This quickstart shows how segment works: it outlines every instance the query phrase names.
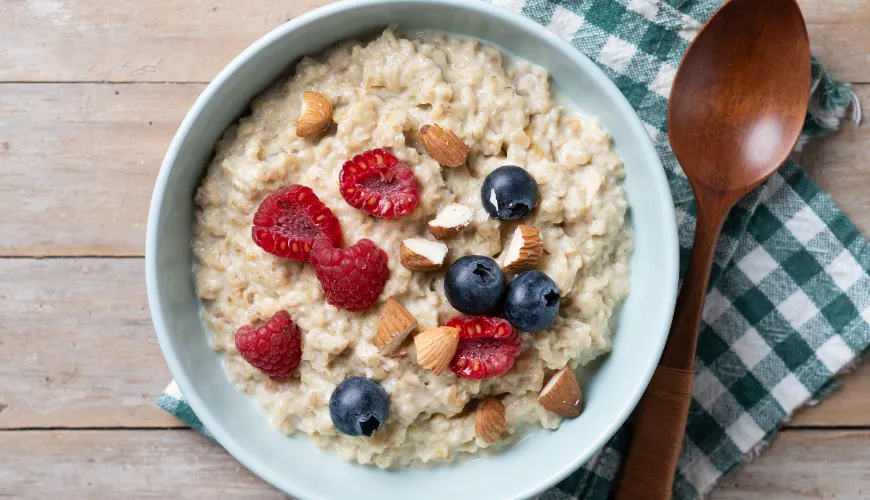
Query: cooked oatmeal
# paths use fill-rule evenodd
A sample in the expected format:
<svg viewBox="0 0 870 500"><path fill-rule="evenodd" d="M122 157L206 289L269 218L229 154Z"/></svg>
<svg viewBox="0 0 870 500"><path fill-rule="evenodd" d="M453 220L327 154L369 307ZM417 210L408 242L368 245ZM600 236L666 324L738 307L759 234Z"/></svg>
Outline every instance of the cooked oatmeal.
<svg viewBox="0 0 870 500"><path fill-rule="evenodd" d="M275 83L252 102L251 113L226 131L197 193L193 243L196 290L203 303L202 315L215 349L223 354L229 378L265 406L273 424L284 433L306 432L319 445L336 451L346 459L385 467L454 459L459 454L503 447L536 427L557 428L562 418L540 406L536 399L549 374L565 366L585 365L611 348L609 321L614 308L628 293L629 258L632 244L626 217L622 163L598 121L556 103L546 70L524 61L507 60L498 50L479 42L432 33L417 34L412 40L389 28L370 43L349 41L300 62L289 80ZM497 257L507 245L517 222L541 229L545 253L538 268L552 278L562 293L561 311L551 328L535 334L521 333L523 348L512 369L502 376L478 380L457 377L449 370L438 376L416 364L413 343L405 356L383 357L373 343L382 302L395 296L419 322L418 332L434 327L459 314L446 300L443 289L444 273L454 259L473 254ZM262 199L282 187L294 183L309 186L340 220L345 246L368 237L389 254L390 277L377 305L364 312L347 312L327 304L311 265L276 257L261 250L251 239L252 217ZM364 150L387 147L416 173L420 187L419 206L409 215L397 220L374 218L346 204L339 191L338 176L344 162ZM297 376L276 383L246 362L235 349L233 335L239 327L263 322L279 310L287 310L302 332L303 353ZM352 374L377 380L389 395L389 419L371 438L339 434L330 418L328 399L337 385ZM448 264L438 272L412 272L399 265L399 246L404 238L431 237L426 226L440 208L454 201L474 208L474 222L449 241ZM522 165L539 182L538 208L523 221L507 222L490 218L480 203L480 185L487 173L504 164ZM466 167L442 168L419 146L418 127L435 123L456 133L470 148ZM296 137L302 92L317 91L333 99L335 125L323 134L307 138ZM502 395L508 426L501 439L491 445L475 435L473 401L488 395Z"/></svg>

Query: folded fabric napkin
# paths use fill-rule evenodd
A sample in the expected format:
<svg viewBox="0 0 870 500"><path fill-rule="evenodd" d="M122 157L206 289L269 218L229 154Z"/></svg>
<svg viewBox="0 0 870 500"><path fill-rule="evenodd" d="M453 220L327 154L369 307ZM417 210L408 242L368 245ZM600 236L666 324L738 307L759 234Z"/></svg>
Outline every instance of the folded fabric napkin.
<svg viewBox="0 0 870 500"><path fill-rule="evenodd" d="M796 408L826 395L834 386L834 375L864 354L870 345L870 247L851 222L796 164L789 160L778 173L739 203L730 214L719 243L698 346L694 392L683 450L675 483L675 499L700 499L721 477L768 443ZM670 87L680 59L699 28L722 3L715 0L491 0L496 4L527 16L566 39L603 69L630 101L645 124L666 169L678 217L682 273L691 248L695 222L693 193L669 146L665 125ZM626 424L594 459L539 498L548 500L605 499L617 484L617 474L632 431ZM834 82L817 62L813 61L813 94L804 131L806 137L822 135L837 128L852 97L847 87ZM173 383L157 403L196 429L208 434Z"/></svg>

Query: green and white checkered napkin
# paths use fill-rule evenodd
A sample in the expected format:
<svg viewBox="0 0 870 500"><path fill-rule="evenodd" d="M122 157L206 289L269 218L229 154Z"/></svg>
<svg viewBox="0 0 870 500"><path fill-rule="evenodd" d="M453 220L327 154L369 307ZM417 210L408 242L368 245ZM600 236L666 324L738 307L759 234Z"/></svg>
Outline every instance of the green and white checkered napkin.
<svg viewBox="0 0 870 500"><path fill-rule="evenodd" d="M827 394L835 385L834 375L861 357L870 345L870 247L851 222L795 163L789 160L777 174L739 203L728 217L717 252L698 345L694 393L684 446L675 483L674 498L693 499L701 497L722 476L769 442L796 408ZM680 59L698 29L721 4L713 0L491 0L496 4L520 13L556 32L597 63L633 104L654 141L669 179L677 212L683 270L690 252L695 221L692 191L668 145L666 118L670 87ZM605 499L614 486L631 431L628 424L586 465L539 498L548 500ZM804 137L818 136L836 129L852 96L847 88L832 81L821 66L813 61L814 91ZM195 428L207 433L173 384L157 403Z"/></svg>

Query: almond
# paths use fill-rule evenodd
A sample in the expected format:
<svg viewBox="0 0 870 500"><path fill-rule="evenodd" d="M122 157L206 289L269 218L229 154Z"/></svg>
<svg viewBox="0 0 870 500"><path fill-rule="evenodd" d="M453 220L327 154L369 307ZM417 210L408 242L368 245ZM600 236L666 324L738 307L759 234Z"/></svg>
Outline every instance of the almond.
<svg viewBox="0 0 870 500"><path fill-rule="evenodd" d="M419 334L414 337L414 343L416 348L418 364L428 369L439 376L449 365L457 349L459 337L458 336L459 331L457 328L442 326L425 331Z"/></svg>
<svg viewBox="0 0 870 500"><path fill-rule="evenodd" d="M505 409L502 403L496 398L488 398L480 403L476 409L475 418L475 428L477 435L481 437L485 442L491 443L499 439L506 427L505 413Z"/></svg>
<svg viewBox="0 0 870 500"><path fill-rule="evenodd" d="M331 100L326 95L310 91L304 91L302 99L302 108L300 117L297 123L296 133L298 137L308 137L316 134L324 130L330 126L332 122L332 118L333 108Z"/></svg>
<svg viewBox="0 0 870 500"><path fill-rule="evenodd" d="M473 218L473 213L472 209L465 205L458 203L450 203L442 208L438 213L435 219L431 220L428 224L430 231L435 238L439 240L443 240L451 238L457 234L463 228L469 225Z"/></svg>
<svg viewBox="0 0 870 500"><path fill-rule="evenodd" d="M417 237L419 238L412 238L402 241L400 249L400 261L403 267L413 271L429 271L436 270L442 267L448 248L444 243L433 241Z"/></svg>
<svg viewBox="0 0 870 500"><path fill-rule="evenodd" d="M545 408L564 417L574 418L580 415L582 402L582 396L579 384L575 374L568 366L555 373L541 391L538 401Z"/></svg>
<svg viewBox="0 0 870 500"><path fill-rule="evenodd" d="M514 232L511 240L505 253L504 262L504 269L511 271L519 271L528 270L536 268L541 257L543 247L543 243L539 229L529 226L519 225Z"/></svg>
<svg viewBox="0 0 870 500"><path fill-rule="evenodd" d="M442 129L439 125L424 125L420 128L419 135L422 145L432 158L436 160L440 165L448 167L456 167L461 165L465 162L469 149L462 141L462 140L451 131Z"/></svg>
<svg viewBox="0 0 870 500"><path fill-rule="evenodd" d="M416 328L417 324L416 320L398 301L391 297L387 300L381 313L374 342L376 346L383 355L389 355L395 352L399 348L410 332Z"/></svg>

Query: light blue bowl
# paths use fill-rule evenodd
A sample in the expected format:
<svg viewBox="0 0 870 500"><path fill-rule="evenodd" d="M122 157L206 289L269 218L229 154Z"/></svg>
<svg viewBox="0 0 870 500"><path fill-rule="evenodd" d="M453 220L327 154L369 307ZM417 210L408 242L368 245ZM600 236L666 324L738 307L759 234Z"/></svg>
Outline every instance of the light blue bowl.
<svg viewBox="0 0 870 500"><path fill-rule="evenodd" d="M158 176L148 219L146 262L148 294L154 326L169 368L194 411L216 438L234 457L262 478L290 494L305 499L371 498L381 500L444 498L504 499L528 497L558 482L589 459L610 438L635 407L654 370L668 332L676 294L678 267L678 250L674 209L663 169L643 125L620 92L591 61L555 35L526 18L475 0L369 0L333 4L292 20L263 37L237 57L209 85L186 116L172 142ZM347 463L331 452L318 450L306 436L287 438L274 429L256 403L235 389L228 381L218 356L211 350L198 311L191 272L192 256L190 248L194 193L224 129L244 114L251 99L303 55L315 53L339 40L373 32L388 25L396 25L401 29L432 29L481 38L548 69L556 86L585 112L598 117L611 134L627 169L626 183L636 247L632 260L631 293L620 313L612 351L584 389L585 409L579 418L566 421L558 431L539 431L502 454L458 465L389 471Z"/></svg>

